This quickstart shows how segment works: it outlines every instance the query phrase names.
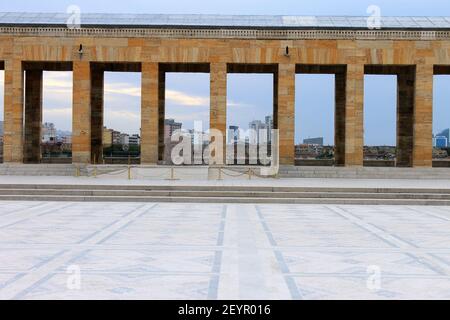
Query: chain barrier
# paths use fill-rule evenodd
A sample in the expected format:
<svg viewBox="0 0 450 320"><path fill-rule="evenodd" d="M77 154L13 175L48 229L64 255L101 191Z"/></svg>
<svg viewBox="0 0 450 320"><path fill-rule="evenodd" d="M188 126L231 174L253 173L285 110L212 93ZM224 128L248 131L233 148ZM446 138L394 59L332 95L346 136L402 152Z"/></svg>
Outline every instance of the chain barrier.
<svg viewBox="0 0 450 320"><path fill-rule="evenodd" d="M128 165L126 169L110 172L107 171L103 172L97 166L94 158L94 164L91 170L87 170L87 177L92 177L96 178L100 175L117 176L127 173L128 180L132 180L133 178L151 179L166 178L166 180L179 180L180 176L185 178L193 176L189 173L178 172L176 175L176 167L170 167L165 172L157 174L143 174L141 170L146 170L137 166ZM275 176L268 176L259 174L256 169L249 168L242 172L237 172L230 168L218 167L218 176L217 180L224 180L224 177L238 178L239 177L248 176L248 180L252 180L252 178L272 179L277 177ZM75 167L75 177L81 177L80 167L77 164ZM148 168L147 170L161 170L165 168ZM191 169L202 169L200 168L188 168ZM92 176L90 175L90 171L92 172Z"/></svg>
<svg viewBox="0 0 450 320"><path fill-rule="evenodd" d="M226 169L220 168L219 169L219 179L217 180L222 180L221 177L221 175L222 173L226 175L227 176L234 177L238 177L246 175L248 175L248 179L251 180L253 176L254 177L265 179L272 179L276 177L274 176L270 176L262 175L257 172L257 170L250 168L245 171L245 172L238 174L234 175L226 173Z"/></svg>
<svg viewBox="0 0 450 320"><path fill-rule="evenodd" d="M75 165L75 177L79 178L80 176L80 169L78 165Z"/></svg>
<svg viewBox="0 0 450 320"><path fill-rule="evenodd" d="M116 172L106 172L102 174L107 175L111 175L115 176L120 175L126 172L127 170L128 169L123 169L123 170Z"/></svg>
<svg viewBox="0 0 450 320"><path fill-rule="evenodd" d="M139 172L142 168L136 167L131 167L136 169L138 170L134 171L134 175L137 177L144 178L163 178L168 176L169 174L170 176L170 172L163 172L162 174L154 175L146 175ZM160 170L163 168L156 168L154 169Z"/></svg>
<svg viewBox="0 0 450 320"><path fill-rule="evenodd" d="M219 168L219 172L220 172L227 176L232 177L240 177L246 175L248 175L248 170L242 173L232 174L227 173L224 168ZM231 171L231 169L227 169L230 171Z"/></svg>
<svg viewBox="0 0 450 320"><path fill-rule="evenodd" d="M276 175L271 176L258 174L254 169L249 169L252 170L252 174L256 177L264 179L272 179L276 178Z"/></svg>

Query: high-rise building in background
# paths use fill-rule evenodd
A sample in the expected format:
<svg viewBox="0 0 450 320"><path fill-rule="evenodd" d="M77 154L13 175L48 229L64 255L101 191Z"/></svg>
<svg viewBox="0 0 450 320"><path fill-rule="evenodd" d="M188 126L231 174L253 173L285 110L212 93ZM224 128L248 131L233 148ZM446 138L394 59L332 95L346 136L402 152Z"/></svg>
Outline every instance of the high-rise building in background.
<svg viewBox="0 0 450 320"><path fill-rule="evenodd" d="M112 136L113 145L120 145L121 143L121 132L114 130L113 129Z"/></svg>
<svg viewBox="0 0 450 320"><path fill-rule="evenodd" d="M57 135L55 126L53 123L49 123L47 122L43 124L42 127L41 133L42 137L41 141L44 143L50 143L48 144L56 143L57 141Z"/></svg>
<svg viewBox="0 0 450 320"><path fill-rule="evenodd" d="M138 134L128 135L130 134L120 132L113 129L109 129L105 126L103 129L103 147L107 148L112 146L113 145L140 145L140 135Z"/></svg>
<svg viewBox="0 0 450 320"><path fill-rule="evenodd" d="M274 129L274 125L273 118L272 116L266 116L265 119L265 123L267 131L267 141L270 145L272 142L272 130Z"/></svg>
<svg viewBox="0 0 450 320"><path fill-rule="evenodd" d="M308 145L314 145L323 146L324 144L324 138L322 137L315 137L317 138L312 138L304 139L303 144Z"/></svg>
<svg viewBox="0 0 450 320"><path fill-rule="evenodd" d="M441 148L445 148L449 146L450 136L450 129L446 129L441 132L437 134L436 135L433 139L433 146L436 147ZM443 138L446 138L446 142L445 142Z"/></svg>
<svg viewBox="0 0 450 320"><path fill-rule="evenodd" d="M170 141L171 138L173 134L176 130L181 130L182 128L182 123L179 123L177 122L173 119L165 119L164 126L164 141Z"/></svg>
<svg viewBox="0 0 450 320"><path fill-rule="evenodd" d="M259 120L254 120L249 123L249 130L251 130L251 136L249 138L250 143L253 144L268 143L269 145L272 141L272 130L274 127L273 117L271 116L266 116L264 122L263 122ZM265 139L263 138L266 141L261 141L260 131L265 129L265 135L266 135Z"/></svg>
<svg viewBox="0 0 450 320"><path fill-rule="evenodd" d="M240 137L239 126L229 126L229 143L238 143L240 139Z"/></svg>
<svg viewBox="0 0 450 320"><path fill-rule="evenodd" d="M129 145L136 145L134 146L140 145L140 136L138 134L134 134L129 137Z"/></svg>
<svg viewBox="0 0 450 320"><path fill-rule="evenodd" d="M129 145L129 135L125 133L121 133L120 136L120 145Z"/></svg>
<svg viewBox="0 0 450 320"><path fill-rule="evenodd" d="M259 144L263 141L260 141L260 131L266 129L266 124L259 120L254 120L249 123L249 130L251 130L250 132L249 143L252 144Z"/></svg>
<svg viewBox="0 0 450 320"><path fill-rule="evenodd" d="M434 147L439 148L447 148L448 146L448 138L445 136L437 136L432 140L434 140L433 143Z"/></svg>

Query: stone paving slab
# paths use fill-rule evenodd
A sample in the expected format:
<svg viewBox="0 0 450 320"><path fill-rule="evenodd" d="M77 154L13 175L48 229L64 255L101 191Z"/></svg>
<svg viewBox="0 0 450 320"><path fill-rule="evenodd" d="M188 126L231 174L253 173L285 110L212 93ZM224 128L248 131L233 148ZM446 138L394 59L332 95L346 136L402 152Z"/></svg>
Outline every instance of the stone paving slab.
<svg viewBox="0 0 450 320"><path fill-rule="evenodd" d="M92 203L13 202L2 201L0 205L0 299L450 299L450 207L378 206L185 204Z"/></svg>

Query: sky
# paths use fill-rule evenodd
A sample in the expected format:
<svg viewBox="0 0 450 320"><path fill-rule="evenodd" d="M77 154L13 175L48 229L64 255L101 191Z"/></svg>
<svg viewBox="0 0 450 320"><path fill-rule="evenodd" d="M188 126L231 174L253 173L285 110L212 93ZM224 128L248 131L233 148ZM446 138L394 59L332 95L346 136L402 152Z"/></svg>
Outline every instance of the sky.
<svg viewBox="0 0 450 320"><path fill-rule="evenodd" d="M82 12L103 13L173 13L213 14L322 15L352 15L365 16L370 5L380 6L382 15L391 16L439 16L450 12L450 0L435 0L428 2L421 0L342 0L338 2L331 0L257 0L238 0L216 1L194 0L187 1L175 0L156 1L138 0L119 1L51 0L36 1L25 0L1 1L0 12L65 12L69 5L78 5ZM333 144L334 118L334 79L332 75L296 75L296 143L301 142L305 138L323 136L326 144ZM365 76L364 129L365 145L395 145L396 119L396 82L393 76ZM228 76L228 95L227 124L239 126L246 129L251 120L264 120L265 116L272 114L273 97L272 75L252 74L233 74ZM201 121L205 130L209 127L209 74L168 74L166 85L166 118L172 118L183 123L183 127L189 129L194 128L194 121ZM105 126L131 134L140 132L140 73L105 73ZM68 72L45 72L44 77L44 121L54 122L58 129L71 131L72 74ZM435 76L433 133L450 127L450 76ZM3 91L4 74L0 70L0 106L3 106ZM3 118L3 108L0 107L0 119Z"/></svg>

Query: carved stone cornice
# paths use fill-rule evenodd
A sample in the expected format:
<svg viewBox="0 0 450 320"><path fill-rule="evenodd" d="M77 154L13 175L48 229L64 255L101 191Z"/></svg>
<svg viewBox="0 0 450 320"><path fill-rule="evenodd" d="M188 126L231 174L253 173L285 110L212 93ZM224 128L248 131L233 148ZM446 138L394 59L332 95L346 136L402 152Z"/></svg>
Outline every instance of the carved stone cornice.
<svg viewBox="0 0 450 320"><path fill-rule="evenodd" d="M450 31L444 30L439 31L425 30L353 30L338 29L336 30L322 29L315 30L273 29L234 29L180 28L92 28L70 29L62 27L0 27L0 35L25 36L62 37L99 37L152 38L175 39L245 39L306 40L310 39L314 40L450 40Z"/></svg>

